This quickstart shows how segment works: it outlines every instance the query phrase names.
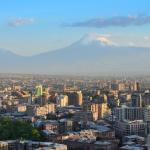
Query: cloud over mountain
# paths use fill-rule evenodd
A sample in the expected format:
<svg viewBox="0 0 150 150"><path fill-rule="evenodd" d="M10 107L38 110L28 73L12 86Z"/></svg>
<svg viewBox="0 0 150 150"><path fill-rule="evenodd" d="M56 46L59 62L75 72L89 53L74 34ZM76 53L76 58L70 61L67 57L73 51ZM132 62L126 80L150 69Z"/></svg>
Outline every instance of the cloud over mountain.
<svg viewBox="0 0 150 150"><path fill-rule="evenodd" d="M136 26L141 26L147 24L149 24L150 22L150 16L146 15L139 15L135 16L117 16L109 18L96 18L85 21L77 22L65 25L71 27L89 27L104 28L113 26L115 27L119 27Z"/></svg>
<svg viewBox="0 0 150 150"><path fill-rule="evenodd" d="M97 44L100 44L102 46L117 46L117 44L110 40L109 37L110 36L112 36L107 34L108 35L103 34L105 35L101 34L95 33L88 33L90 34L86 34L82 39L81 37L80 43L87 45L93 43L97 42Z"/></svg>

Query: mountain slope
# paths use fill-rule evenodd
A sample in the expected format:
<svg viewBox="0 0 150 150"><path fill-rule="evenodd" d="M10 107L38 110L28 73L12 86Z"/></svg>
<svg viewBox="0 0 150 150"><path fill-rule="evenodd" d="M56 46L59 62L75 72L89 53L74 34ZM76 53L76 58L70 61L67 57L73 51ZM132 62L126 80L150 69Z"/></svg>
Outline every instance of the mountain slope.
<svg viewBox="0 0 150 150"><path fill-rule="evenodd" d="M28 73L39 73L60 74L89 74L112 73L150 73L150 62L149 58L150 54L150 49L141 47L121 47L114 43L110 41L106 38L98 35L91 35L85 37L73 44L68 47L61 49L40 54L33 56L27 57L19 56L8 51L2 50L0 48L0 64L1 72Z"/></svg>

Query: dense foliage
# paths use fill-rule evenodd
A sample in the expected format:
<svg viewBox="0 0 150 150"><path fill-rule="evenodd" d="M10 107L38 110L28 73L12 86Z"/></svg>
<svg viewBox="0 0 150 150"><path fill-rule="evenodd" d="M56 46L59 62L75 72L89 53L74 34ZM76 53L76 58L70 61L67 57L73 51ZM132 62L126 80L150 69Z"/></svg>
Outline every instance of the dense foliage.
<svg viewBox="0 0 150 150"><path fill-rule="evenodd" d="M31 125L31 123L24 121L20 120L16 120L14 121L9 118L5 117L0 119L0 140L11 140L18 139L35 140L39 140L41 139L41 135L39 131Z"/></svg>

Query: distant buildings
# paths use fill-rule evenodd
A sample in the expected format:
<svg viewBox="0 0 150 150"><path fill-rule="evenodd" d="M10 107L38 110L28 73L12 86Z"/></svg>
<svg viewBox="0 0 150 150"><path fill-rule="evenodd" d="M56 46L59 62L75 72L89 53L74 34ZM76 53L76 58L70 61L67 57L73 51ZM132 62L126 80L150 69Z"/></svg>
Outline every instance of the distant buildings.
<svg viewBox="0 0 150 150"><path fill-rule="evenodd" d="M103 139L102 141L96 141L96 140L101 133L98 133L101 131L91 129L89 130L83 130L79 132L77 132L71 133L65 136L63 142L67 145L69 149L78 149L95 150L101 149L104 150L114 150L118 149L118 143L119 141L114 138L110 137L106 140Z"/></svg>
<svg viewBox="0 0 150 150"><path fill-rule="evenodd" d="M4 141L6 142L0 141L0 150L34 150L32 149L37 150L67 150L67 146L63 144L54 143L50 142L45 142L29 141L22 141L13 140L9 141Z"/></svg>
<svg viewBox="0 0 150 150"><path fill-rule="evenodd" d="M10 141L5 140L0 142L0 150L22 150L30 149L41 150L51 149L56 150L76 149L97 150L99 149L104 150L113 150L120 149L124 150L133 149L139 149L141 150L147 147L146 143L146 139L150 132L150 80L142 80L134 83L135 79L122 79L114 80L116 79L105 80L107 79L100 80L96 78L90 78L58 77L46 77L33 77L18 79L18 78L10 80L2 78L0 86L0 100L1 104L0 111L0 118L5 116L10 117L12 121L23 120L33 124L33 126L42 133L44 140L49 142L25 141L14 140ZM150 143L148 139L148 148ZM63 144L56 144L61 143Z"/></svg>

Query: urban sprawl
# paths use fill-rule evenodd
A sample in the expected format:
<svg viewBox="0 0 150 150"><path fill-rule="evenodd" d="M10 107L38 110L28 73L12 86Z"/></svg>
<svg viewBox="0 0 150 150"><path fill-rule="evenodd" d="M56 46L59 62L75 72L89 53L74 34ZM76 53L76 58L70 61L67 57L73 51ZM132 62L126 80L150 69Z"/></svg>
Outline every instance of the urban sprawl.
<svg viewBox="0 0 150 150"><path fill-rule="evenodd" d="M146 76L142 77L129 78L121 77L116 78L108 77L86 77L36 75L5 74L1 74L0 77L0 150L118 150L116 149L125 150L150 150L150 77Z"/></svg>

